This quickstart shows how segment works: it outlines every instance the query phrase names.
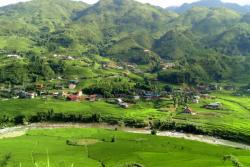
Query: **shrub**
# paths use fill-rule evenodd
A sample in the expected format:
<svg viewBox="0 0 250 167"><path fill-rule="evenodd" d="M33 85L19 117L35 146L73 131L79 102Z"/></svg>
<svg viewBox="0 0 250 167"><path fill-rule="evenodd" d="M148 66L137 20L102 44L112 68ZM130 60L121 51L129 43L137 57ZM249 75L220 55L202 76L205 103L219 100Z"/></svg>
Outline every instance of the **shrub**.
<svg viewBox="0 0 250 167"><path fill-rule="evenodd" d="M153 129L151 131L151 135L157 135L157 130Z"/></svg>
<svg viewBox="0 0 250 167"><path fill-rule="evenodd" d="M113 143L116 142L116 137L114 135L111 139L112 144Z"/></svg>
<svg viewBox="0 0 250 167"><path fill-rule="evenodd" d="M132 163L128 163L124 165L120 166L123 167L144 167L144 165L134 162Z"/></svg>

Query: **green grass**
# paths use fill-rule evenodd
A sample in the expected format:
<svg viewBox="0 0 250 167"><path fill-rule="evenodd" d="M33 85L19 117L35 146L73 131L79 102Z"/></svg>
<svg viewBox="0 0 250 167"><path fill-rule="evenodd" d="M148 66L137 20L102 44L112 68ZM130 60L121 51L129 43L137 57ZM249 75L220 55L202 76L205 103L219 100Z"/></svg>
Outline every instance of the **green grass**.
<svg viewBox="0 0 250 167"><path fill-rule="evenodd" d="M53 99L45 100L38 99L30 100L16 100L0 101L1 110L0 113L0 118L6 115L12 118L18 115L23 115L28 116L35 115L39 112L46 112L51 109L56 113L61 113L79 115L90 117L94 114L100 114L104 121L119 120L139 120L147 122L151 120L159 120L168 122L173 121L178 125L191 124L206 132L216 131L225 132L225 133L230 132L234 133L238 138L242 137L242 133L245 137L250 135L250 97L237 97L227 93L217 93L214 94L217 98L213 100L202 99L199 104L190 104L190 107L195 111L196 115L183 114L180 108L178 112L162 112L170 109L167 106L171 105L171 101L165 101L158 104L155 104L151 102L139 102L133 105L131 104L128 109L124 109L115 104L110 104L103 101L91 102L86 101L80 102L71 102L60 100L51 100ZM202 107L202 106L211 102L222 102L224 109L222 110L209 110ZM245 143L246 139L244 139Z"/></svg>
<svg viewBox="0 0 250 167"><path fill-rule="evenodd" d="M153 108L150 104L144 103L139 104L134 106L132 106L128 109L124 109L114 104L109 104L103 101L91 102L86 101L80 102L72 102L60 100L42 100L38 99L28 100L21 100L19 99L17 100L0 101L1 109L0 116L3 115L15 116L18 115L30 115L34 114L38 112L46 112L52 108L56 113L69 113L75 114L79 113L83 114L90 115L94 113L100 113L104 117L125 118L129 118L148 119L149 117L154 118L166 117L169 114L160 112Z"/></svg>
<svg viewBox="0 0 250 167"><path fill-rule="evenodd" d="M50 167L67 167L73 164L76 167L88 166L86 167L97 167L101 166L101 162L107 167L118 167L128 163L134 162L148 166L160 167L164 166L175 167L225 167L223 166L232 167L234 166L230 160L224 161L223 158L226 155L232 155L238 159L244 166L249 166L250 155L249 151L226 147L213 145L180 139L139 134L134 134L118 131L99 129L41 129L37 130L31 130L25 136L0 140L0 157L9 154L10 156L7 167L20 166L20 162L23 166L31 167L35 166L34 163L35 161L39 167L43 166L47 166L47 159L49 158ZM66 144L66 140L82 140L85 139L90 139L103 141L86 146L71 146ZM116 141L112 143L110 139L114 136L116 137Z"/></svg>
<svg viewBox="0 0 250 167"><path fill-rule="evenodd" d="M239 97L233 96L229 93L214 93L215 97L217 98L213 100L209 100L205 99L201 100L200 104L191 104L190 107L198 114L193 116L182 114L178 114L174 117L178 120L184 120L188 122L190 122L196 125L201 126L204 128L213 129L217 129L221 130L230 131L237 133L249 134L250 132L250 125L249 121L250 117L250 98L246 96L247 97ZM223 105L224 110L210 110L203 108L203 105L207 104L212 102L221 102Z"/></svg>

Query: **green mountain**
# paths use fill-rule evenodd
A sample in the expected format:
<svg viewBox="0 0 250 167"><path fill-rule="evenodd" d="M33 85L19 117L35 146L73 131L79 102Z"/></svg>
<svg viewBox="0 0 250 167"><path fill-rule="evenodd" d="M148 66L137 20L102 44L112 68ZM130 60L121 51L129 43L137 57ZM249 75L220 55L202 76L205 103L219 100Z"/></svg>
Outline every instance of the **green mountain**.
<svg viewBox="0 0 250 167"><path fill-rule="evenodd" d="M201 33L198 35L211 35L219 33L225 30L236 22L240 20L242 16L238 13L228 9L224 8L220 8L210 9L202 7L195 7L190 10L182 14L177 19L177 21L181 27L182 26L184 25L192 28L193 33Z"/></svg>
<svg viewBox="0 0 250 167"><path fill-rule="evenodd" d="M175 30L171 30L168 32L158 40L154 43L154 51L164 59L170 60L174 60L179 59L183 57L185 57L192 53L192 52L194 48L195 47L193 34L190 32L177 29L173 29Z"/></svg>
<svg viewBox="0 0 250 167"><path fill-rule="evenodd" d="M0 67L3 73L7 71L13 71L6 76L2 77L1 82L10 81L17 84L27 80L34 81L38 78L45 80L52 78L56 75L64 76L69 78L73 76L80 76L82 72L87 72L88 75L98 75L105 72L97 70L99 65L107 61L113 61L119 64L129 63L138 65L137 71L148 72L153 76L158 75L168 82L167 77L178 72L189 76L188 82L193 83L207 81L236 80L235 76L243 74L247 74L249 66L249 22L248 15L243 15L227 8L217 8L195 7L183 13L179 14L167 11L164 9L146 4L142 4L132 0L101 0L92 6L81 2L66 0L33 0L33 1L2 7L0 11L0 54L4 56L8 54L18 54L23 56L24 60L17 63L18 67L13 66L12 62L6 61ZM94 66L86 66L79 62L69 63L51 57L55 54L64 55L70 55L76 58L83 59ZM168 71L171 75L166 74L162 67L169 62L177 64ZM15 68L22 69L24 76L17 74L11 75ZM20 78L15 81L16 76L23 76Z"/></svg>
<svg viewBox="0 0 250 167"><path fill-rule="evenodd" d="M211 41L211 46L215 48L217 50L225 54L230 55L249 55L250 50L249 45L250 47L250 24L243 23L239 23L232 27L226 31L220 34L215 38Z"/></svg>
<svg viewBox="0 0 250 167"><path fill-rule="evenodd" d="M243 6L239 5L236 3L229 3L223 2L220 0L199 0L201 1L190 3L186 3L179 7L170 7L166 9L179 13L182 13L187 11L194 7L198 7L215 8L227 8L236 11L240 13L249 13L250 11L250 6L247 5Z"/></svg>

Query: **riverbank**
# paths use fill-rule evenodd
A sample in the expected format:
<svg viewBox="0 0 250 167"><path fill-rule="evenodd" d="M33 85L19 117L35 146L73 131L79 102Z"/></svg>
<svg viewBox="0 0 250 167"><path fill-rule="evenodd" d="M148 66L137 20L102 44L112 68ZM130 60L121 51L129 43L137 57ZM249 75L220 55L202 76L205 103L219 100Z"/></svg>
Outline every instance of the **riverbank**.
<svg viewBox="0 0 250 167"><path fill-rule="evenodd" d="M151 130L148 128L135 128L121 127L113 125L111 125L103 123L34 123L34 124L12 127L8 128L0 129L0 139L7 138L12 138L21 136L26 134L27 131L35 129L41 129L72 128L91 128L112 129L117 129L125 132L141 134L150 134ZM173 131L158 131L157 136L181 138L188 140L198 141L201 142L216 145L220 145L237 148L248 150L250 150L250 145L245 144L237 142L233 142L228 140L219 139L214 137L203 135L198 135L194 134L177 132Z"/></svg>

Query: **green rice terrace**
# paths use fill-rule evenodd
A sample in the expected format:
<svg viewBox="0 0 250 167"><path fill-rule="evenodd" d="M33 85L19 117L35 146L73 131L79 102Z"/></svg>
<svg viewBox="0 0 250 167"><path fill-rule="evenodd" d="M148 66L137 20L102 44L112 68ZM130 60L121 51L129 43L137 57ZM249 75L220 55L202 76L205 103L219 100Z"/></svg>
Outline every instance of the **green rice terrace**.
<svg viewBox="0 0 250 167"><path fill-rule="evenodd" d="M80 167L84 166L93 167L127 167L134 166L138 167L151 166L158 167L163 166L190 167L188 166L198 167L202 166L206 167L217 166L219 167L249 166L250 151L218 145L213 145L181 139L141 134L130 133L109 129L83 128L85 129L73 128L62 128L58 129L34 129L29 131L24 135L19 137L0 139L0 164L4 166L8 166L46 167L50 166L57 167Z"/></svg>
<svg viewBox="0 0 250 167"><path fill-rule="evenodd" d="M201 98L200 103L189 103L189 107L192 111L192 113L185 113L182 105L174 109L174 104L172 100L164 98L163 100L149 101L140 100L133 104L130 104L129 108L122 108L117 104L110 103L104 100L100 100L93 102L86 101L78 102L50 99L26 99L6 100L0 101L1 111L1 124L25 124L35 122L77 122L81 123L98 122L104 122L121 126L140 127L149 127L164 130L174 130L202 134L207 134L237 141L249 142L250 126L249 120L250 116L250 98L246 96L244 97L233 96L231 92L221 92L219 93L213 93L213 99L209 98ZM203 106L214 102L221 103L224 108L214 109L207 109Z"/></svg>

